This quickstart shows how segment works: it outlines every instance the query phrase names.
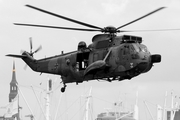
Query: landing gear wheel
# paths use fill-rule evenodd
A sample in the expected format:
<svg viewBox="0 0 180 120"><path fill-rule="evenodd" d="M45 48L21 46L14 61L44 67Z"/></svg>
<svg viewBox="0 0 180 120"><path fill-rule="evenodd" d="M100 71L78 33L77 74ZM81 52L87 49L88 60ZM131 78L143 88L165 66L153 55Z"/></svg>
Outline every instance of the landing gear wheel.
<svg viewBox="0 0 180 120"><path fill-rule="evenodd" d="M61 88L61 91L62 93L65 92L66 86L64 83L64 87Z"/></svg>
<svg viewBox="0 0 180 120"><path fill-rule="evenodd" d="M65 92L65 87L62 87L61 90L62 93Z"/></svg>

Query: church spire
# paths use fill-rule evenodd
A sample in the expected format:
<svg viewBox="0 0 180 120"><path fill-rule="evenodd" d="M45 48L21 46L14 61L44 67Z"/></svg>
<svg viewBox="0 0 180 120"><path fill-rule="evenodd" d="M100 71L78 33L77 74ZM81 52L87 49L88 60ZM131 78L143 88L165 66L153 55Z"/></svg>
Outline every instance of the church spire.
<svg viewBox="0 0 180 120"><path fill-rule="evenodd" d="M9 102L10 102L15 98L18 93L17 86L16 75L15 66L15 62L13 62L13 68L12 75L12 79L10 83L10 89L9 98Z"/></svg>
<svg viewBox="0 0 180 120"><path fill-rule="evenodd" d="M15 83L16 84L17 83L16 78L16 73L15 66L15 62L13 60L13 65L12 78L11 83L14 84Z"/></svg>

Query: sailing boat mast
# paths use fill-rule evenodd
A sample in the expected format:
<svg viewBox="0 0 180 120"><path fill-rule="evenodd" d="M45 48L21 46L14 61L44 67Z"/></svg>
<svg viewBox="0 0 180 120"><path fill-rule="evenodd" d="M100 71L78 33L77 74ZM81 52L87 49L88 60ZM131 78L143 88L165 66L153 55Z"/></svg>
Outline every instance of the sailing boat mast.
<svg viewBox="0 0 180 120"><path fill-rule="evenodd" d="M50 78L47 82L47 86L46 95L46 120L49 120L50 118L50 94L52 90L52 81Z"/></svg>
<svg viewBox="0 0 180 120"><path fill-rule="evenodd" d="M135 120L139 120L138 105L138 90L136 93L136 102L134 106L134 112L133 116Z"/></svg>
<svg viewBox="0 0 180 120"><path fill-rule="evenodd" d="M88 120L89 116L89 111L90 101L92 88L91 86L89 93L89 95L87 97L86 105L85 112L85 116L84 120Z"/></svg>

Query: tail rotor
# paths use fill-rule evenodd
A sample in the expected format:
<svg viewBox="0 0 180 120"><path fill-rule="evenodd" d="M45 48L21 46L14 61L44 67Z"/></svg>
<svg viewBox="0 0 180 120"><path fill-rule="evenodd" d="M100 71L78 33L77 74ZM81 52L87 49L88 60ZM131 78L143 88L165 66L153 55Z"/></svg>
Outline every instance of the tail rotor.
<svg viewBox="0 0 180 120"><path fill-rule="evenodd" d="M30 44L30 56L34 57L33 56L35 52L36 53L39 52L42 48L41 44L33 53L32 48L33 50L32 38L31 37L29 38Z"/></svg>
<svg viewBox="0 0 180 120"><path fill-rule="evenodd" d="M32 58L34 54L35 53L39 52L42 48L41 44L34 52L33 49L32 37L29 38L30 46L30 52L28 53L29 52L25 52L30 55ZM28 65L27 64L24 66L24 70L26 70ZM22 55L25 51L23 50L21 50Z"/></svg>

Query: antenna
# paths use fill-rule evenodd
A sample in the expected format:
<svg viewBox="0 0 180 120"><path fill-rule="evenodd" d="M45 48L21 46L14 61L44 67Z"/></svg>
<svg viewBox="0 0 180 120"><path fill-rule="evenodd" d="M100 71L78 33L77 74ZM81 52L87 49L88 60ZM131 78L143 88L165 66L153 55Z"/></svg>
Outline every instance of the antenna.
<svg viewBox="0 0 180 120"><path fill-rule="evenodd" d="M165 97L164 105L163 114L163 120L165 120L165 116L166 108L167 94L168 94L166 90Z"/></svg>

